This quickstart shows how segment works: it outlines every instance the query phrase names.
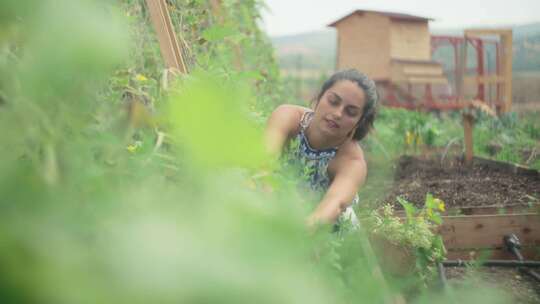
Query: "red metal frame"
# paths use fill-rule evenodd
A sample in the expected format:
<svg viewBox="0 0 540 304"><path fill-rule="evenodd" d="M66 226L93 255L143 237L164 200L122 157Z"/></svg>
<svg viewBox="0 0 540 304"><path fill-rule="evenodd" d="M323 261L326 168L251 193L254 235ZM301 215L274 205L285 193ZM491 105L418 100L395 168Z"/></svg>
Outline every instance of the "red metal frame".
<svg viewBox="0 0 540 304"><path fill-rule="evenodd" d="M385 95L384 100L386 101L385 105L389 107L399 108L403 108L411 110L417 108L417 105L415 105L415 99L411 92L409 87L407 93L402 92L399 87L392 83L386 81L377 83L384 88ZM396 95L397 91L406 98L406 102L400 102Z"/></svg>
<svg viewBox="0 0 540 304"><path fill-rule="evenodd" d="M434 97L431 84L426 84L424 90L423 102L412 95L412 85L407 85L407 91L402 90L397 86L391 83L381 83L385 89L386 93L385 99L386 101L385 106L412 109L439 110L459 110L469 105L459 102L456 95L441 95ZM477 61L476 72L477 76L482 77L487 75L485 67L485 60L484 53L488 44L494 44L496 53L495 70L498 75L500 71L500 44L497 40L484 39L477 37L461 37L441 35L435 35L431 37L431 54L441 47L449 45L453 48L454 58L454 79L457 79L459 72L457 68L459 59L458 52L463 43L470 44L475 48ZM486 87L484 83L478 83L476 99L480 100L492 106L501 106L501 87L500 83L496 83L496 97L495 101L486 99L485 91ZM400 102L396 95L396 91L399 91L400 95L405 97L406 102Z"/></svg>

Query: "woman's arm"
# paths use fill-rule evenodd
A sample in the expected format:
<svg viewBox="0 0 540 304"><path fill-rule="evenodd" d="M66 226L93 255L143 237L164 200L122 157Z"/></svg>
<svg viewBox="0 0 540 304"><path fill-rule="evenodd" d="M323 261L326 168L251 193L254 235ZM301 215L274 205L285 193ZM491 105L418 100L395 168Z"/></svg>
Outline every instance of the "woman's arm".
<svg viewBox="0 0 540 304"><path fill-rule="evenodd" d="M359 152L353 153L336 159L335 170L335 174L330 186L319 204L315 210L310 216L307 221L310 226L319 222L326 223L332 223L336 221L339 216L351 203L357 193L359 187L364 183L367 173L367 167L360 149Z"/></svg>
<svg viewBox="0 0 540 304"><path fill-rule="evenodd" d="M293 105L279 105L272 113L268 120L265 132L265 142L267 151L273 155L279 155L287 141L289 139L296 133L298 132L299 124L301 118L306 108Z"/></svg>

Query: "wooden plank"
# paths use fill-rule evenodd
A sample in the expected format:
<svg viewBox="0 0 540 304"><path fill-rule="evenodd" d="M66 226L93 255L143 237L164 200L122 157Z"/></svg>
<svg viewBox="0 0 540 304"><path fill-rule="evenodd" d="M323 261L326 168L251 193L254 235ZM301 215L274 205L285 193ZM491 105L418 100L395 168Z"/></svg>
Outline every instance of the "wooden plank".
<svg viewBox="0 0 540 304"><path fill-rule="evenodd" d="M471 37L475 37L493 35L499 35L507 33L512 33L512 29L507 29L502 28L498 29L468 29L464 31L465 36Z"/></svg>
<svg viewBox="0 0 540 304"><path fill-rule="evenodd" d="M482 206L468 207L470 206L455 207L448 209L441 215L445 216L454 216L477 215L508 215L512 214L533 213L540 213L540 204L533 204L532 206L528 206L517 204L509 204L511 205L499 206L494 205L486 206ZM401 210L397 210L393 213L397 216L401 218L406 216L405 211Z"/></svg>
<svg viewBox="0 0 540 304"><path fill-rule="evenodd" d="M405 66L415 66L419 65L426 66L441 66L441 63L433 60L415 60L411 59L395 58L391 58L391 64L397 64Z"/></svg>
<svg viewBox="0 0 540 304"><path fill-rule="evenodd" d="M513 233L516 234L524 246L540 246L540 214L514 214L510 215L487 215L465 216L443 216L443 223L439 230L447 249L466 248L499 248L503 247L503 236Z"/></svg>
<svg viewBox="0 0 540 304"><path fill-rule="evenodd" d="M447 84L448 80L443 76L437 77L432 76L428 77L407 77L407 83L414 84Z"/></svg>
<svg viewBox="0 0 540 304"><path fill-rule="evenodd" d="M470 85L476 85L480 83L485 84L490 84L505 83L506 79L504 77L496 75L490 75L486 76L468 76L464 77L464 80L465 84Z"/></svg>
<svg viewBox="0 0 540 304"><path fill-rule="evenodd" d="M169 14L168 7L166 0L160 0L159 2L163 19L166 26L167 33L169 37L170 42L174 50L174 55L180 67L175 67L183 73L187 73L187 68L184 62L182 55L181 48L178 42L174 28Z"/></svg>
<svg viewBox="0 0 540 304"><path fill-rule="evenodd" d="M424 66L418 65L420 66L404 66L403 69L404 73L411 76L421 75L422 76L441 76L443 75L443 71L441 66Z"/></svg>
<svg viewBox="0 0 540 304"><path fill-rule="evenodd" d="M161 53L166 65L167 69L172 69L183 73L187 73L187 67L181 53L181 49L176 36L167 7L166 0L146 0L152 22L155 30L157 34Z"/></svg>
<svg viewBox="0 0 540 304"><path fill-rule="evenodd" d="M493 206L471 207L463 207L449 210L446 214L451 215L451 212L460 212L456 215L504 215L524 213L537 213L538 210L540 210L540 205L527 206L515 204L510 205L502 206Z"/></svg>
<svg viewBox="0 0 540 304"><path fill-rule="evenodd" d="M504 248L496 248L494 249L449 249L446 256L447 260L459 260L457 259L466 260L489 259L512 260L516 259L514 255L509 252ZM520 249L520 251L525 259L530 260L540 260L540 246L532 247L527 247Z"/></svg>

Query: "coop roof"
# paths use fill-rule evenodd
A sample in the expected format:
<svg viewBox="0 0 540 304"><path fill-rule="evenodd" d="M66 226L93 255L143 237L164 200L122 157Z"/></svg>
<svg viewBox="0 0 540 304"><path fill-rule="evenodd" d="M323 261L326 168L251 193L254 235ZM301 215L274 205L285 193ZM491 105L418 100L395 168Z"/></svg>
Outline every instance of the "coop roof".
<svg viewBox="0 0 540 304"><path fill-rule="evenodd" d="M391 12L380 11L368 10L355 10L349 14L339 19L328 25L329 26L334 27L339 23L344 20L354 15L361 15L365 13L374 13L383 15L388 17L391 19L405 21L429 21L434 19L430 18L418 16L407 14Z"/></svg>

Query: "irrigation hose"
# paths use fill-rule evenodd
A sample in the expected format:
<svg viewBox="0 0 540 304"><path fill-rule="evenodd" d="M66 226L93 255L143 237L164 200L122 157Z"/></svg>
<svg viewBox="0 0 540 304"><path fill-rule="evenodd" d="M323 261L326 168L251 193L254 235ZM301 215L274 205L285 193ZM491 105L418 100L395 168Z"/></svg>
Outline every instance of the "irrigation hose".
<svg viewBox="0 0 540 304"><path fill-rule="evenodd" d="M532 277L538 282L540 282L540 274L539 274L535 271L531 269L523 268L519 268L519 271L522 273L524 273Z"/></svg>
<svg viewBox="0 0 540 304"><path fill-rule="evenodd" d="M516 256L519 261L522 262L524 261L523 257L519 249L521 246L519 239L515 234L511 234L504 237L503 240L508 249L512 254ZM524 268L524 267L525 266L521 265L517 267L519 272L529 275L538 282L540 282L540 276L538 273L531 269Z"/></svg>
<svg viewBox="0 0 540 304"><path fill-rule="evenodd" d="M540 282L540 274L533 270L524 267L540 267L540 261L524 260L522 255L519 249L521 246L519 238L514 234L504 236L503 241L507 248L518 260L487 260L474 262L459 260L447 260L437 264L439 276L443 291L446 292L447 288L447 282L444 267L466 267L475 264L480 266L495 267L517 267L519 272L529 275L537 281Z"/></svg>
<svg viewBox="0 0 540 304"><path fill-rule="evenodd" d="M443 266L448 267L466 267L474 264L482 266L491 267L540 267L540 261L524 260L518 261L520 260L488 260L473 262L461 260L447 260L442 262Z"/></svg>

